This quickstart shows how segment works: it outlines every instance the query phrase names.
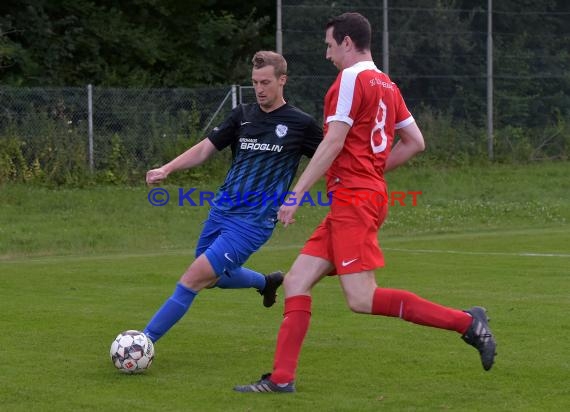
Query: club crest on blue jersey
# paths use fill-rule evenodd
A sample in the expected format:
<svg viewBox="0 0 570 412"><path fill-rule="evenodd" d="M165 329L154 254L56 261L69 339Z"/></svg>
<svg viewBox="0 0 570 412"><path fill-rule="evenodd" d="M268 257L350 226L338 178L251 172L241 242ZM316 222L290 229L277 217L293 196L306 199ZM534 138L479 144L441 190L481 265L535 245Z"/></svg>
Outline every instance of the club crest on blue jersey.
<svg viewBox="0 0 570 412"><path fill-rule="evenodd" d="M277 137L282 138L287 135L288 128L286 125L278 124L275 129L275 134L276 132Z"/></svg>

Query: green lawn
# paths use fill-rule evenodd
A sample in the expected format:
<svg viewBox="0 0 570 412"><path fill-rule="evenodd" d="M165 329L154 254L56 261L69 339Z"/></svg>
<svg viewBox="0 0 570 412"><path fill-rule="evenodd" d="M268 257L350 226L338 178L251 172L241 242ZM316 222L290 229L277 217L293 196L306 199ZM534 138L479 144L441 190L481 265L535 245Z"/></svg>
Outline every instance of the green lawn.
<svg viewBox="0 0 570 412"><path fill-rule="evenodd" d="M482 371L477 352L453 333L409 324L400 320L353 314L347 309L336 278L326 279L315 288L312 323L300 361L296 395L252 395L233 393L233 385L251 382L270 369L276 334L281 319L282 299L271 309L262 308L260 296L254 291L207 290L199 296L187 316L156 345L156 361L145 375L124 376L114 369L108 355L109 346L119 330L142 328L172 290L180 274L189 263L206 209L174 206L153 207L146 201L147 188L102 187L58 190L21 186L0 186L0 301L2 334L0 340L0 410L13 411L147 411L260 411L264 410L303 411L441 411L570 411L570 358L568 348L570 331L570 184L568 162L521 167L495 167L450 170L404 169L390 176L391 190L422 190L418 206L394 207L380 236L388 265L376 273L382 286L408 289L426 298L457 308L486 305L498 343L498 358L491 372ZM301 245L325 211L307 206L299 213L297 225L278 229L269 244L250 259L249 266L264 271L288 268Z"/></svg>

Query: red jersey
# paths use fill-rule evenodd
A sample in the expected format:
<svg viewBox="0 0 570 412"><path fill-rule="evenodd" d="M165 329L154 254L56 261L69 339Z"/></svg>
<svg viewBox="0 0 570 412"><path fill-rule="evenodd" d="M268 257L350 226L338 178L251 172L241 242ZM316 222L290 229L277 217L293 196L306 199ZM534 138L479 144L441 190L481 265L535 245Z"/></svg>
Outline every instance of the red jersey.
<svg viewBox="0 0 570 412"><path fill-rule="evenodd" d="M327 188L328 192L343 188L362 188L385 192L384 168L391 149L396 129L404 127L415 121L409 112L398 88L387 75L379 70L372 61L363 61L341 71L325 96L324 115L324 130L325 136L331 121L342 121L351 126L342 149L327 172Z"/></svg>

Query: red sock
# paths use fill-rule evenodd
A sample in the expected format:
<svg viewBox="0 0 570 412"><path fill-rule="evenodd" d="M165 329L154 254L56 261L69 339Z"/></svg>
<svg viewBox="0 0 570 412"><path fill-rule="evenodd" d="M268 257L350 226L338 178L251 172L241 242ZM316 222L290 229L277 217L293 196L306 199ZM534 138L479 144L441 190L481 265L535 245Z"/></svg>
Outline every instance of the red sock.
<svg viewBox="0 0 570 412"><path fill-rule="evenodd" d="M470 326L472 322L472 317L468 314L462 311L442 306L419 297L413 293L403 290L384 288L377 288L374 293L372 309L372 314L394 317L399 317L407 321L422 325L434 327L442 329L453 330L459 333L464 334Z"/></svg>
<svg viewBox="0 0 570 412"><path fill-rule="evenodd" d="M277 384L282 383L288 383L294 380L299 357L303 341L309 327L311 312L311 296L303 295L297 295L285 299L284 310L284 317L278 334L273 371L271 377L271 381Z"/></svg>

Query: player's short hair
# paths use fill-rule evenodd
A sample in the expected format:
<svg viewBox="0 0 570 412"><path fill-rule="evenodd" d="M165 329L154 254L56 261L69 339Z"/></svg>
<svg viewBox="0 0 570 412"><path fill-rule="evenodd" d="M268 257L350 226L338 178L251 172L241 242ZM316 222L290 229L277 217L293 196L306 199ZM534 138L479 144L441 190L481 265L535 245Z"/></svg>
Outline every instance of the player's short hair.
<svg viewBox="0 0 570 412"><path fill-rule="evenodd" d="M326 29L333 28L332 35L337 44L341 44L345 37L348 36L352 39L357 51L365 51L370 50L371 42L371 25L367 18L359 13L353 12L348 12L337 16L333 17L327 22Z"/></svg>
<svg viewBox="0 0 570 412"><path fill-rule="evenodd" d="M260 69L266 66L273 66L276 78L287 74L287 63L285 59L281 54L271 51L259 51L253 56L252 61L253 67L256 69Z"/></svg>

